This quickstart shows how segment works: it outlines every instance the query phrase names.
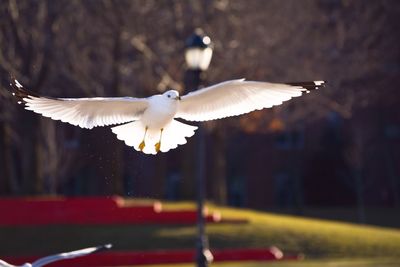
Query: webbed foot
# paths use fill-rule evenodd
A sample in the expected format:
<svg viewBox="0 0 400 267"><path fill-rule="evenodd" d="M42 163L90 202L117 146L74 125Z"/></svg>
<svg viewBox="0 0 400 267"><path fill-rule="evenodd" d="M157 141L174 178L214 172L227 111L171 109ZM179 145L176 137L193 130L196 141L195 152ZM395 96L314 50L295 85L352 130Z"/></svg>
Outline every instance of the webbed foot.
<svg viewBox="0 0 400 267"><path fill-rule="evenodd" d="M144 140L140 143L139 148L142 152L145 147L145 143Z"/></svg>
<svg viewBox="0 0 400 267"><path fill-rule="evenodd" d="M161 143L159 142L155 144L155 148L157 153L160 151Z"/></svg>

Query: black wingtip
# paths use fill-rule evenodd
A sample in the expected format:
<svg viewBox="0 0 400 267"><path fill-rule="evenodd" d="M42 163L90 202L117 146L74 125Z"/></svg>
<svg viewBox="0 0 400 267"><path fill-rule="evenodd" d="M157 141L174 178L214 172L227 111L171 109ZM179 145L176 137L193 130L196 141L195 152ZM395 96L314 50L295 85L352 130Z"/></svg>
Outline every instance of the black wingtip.
<svg viewBox="0 0 400 267"><path fill-rule="evenodd" d="M25 89L20 82L16 79L14 75L11 74L10 76L10 80L11 94L17 99L17 103L19 104L26 103L26 102L24 99L30 96L39 97L38 95Z"/></svg>
<svg viewBox="0 0 400 267"><path fill-rule="evenodd" d="M104 251L109 250L112 248L112 244L104 244L106 245L97 246L95 251L93 252L95 253Z"/></svg>
<svg viewBox="0 0 400 267"><path fill-rule="evenodd" d="M326 81L322 80L320 80L318 81L299 82L293 82L287 83L288 85L297 86L301 87L307 90L307 91L316 90L325 87Z"/></svg>

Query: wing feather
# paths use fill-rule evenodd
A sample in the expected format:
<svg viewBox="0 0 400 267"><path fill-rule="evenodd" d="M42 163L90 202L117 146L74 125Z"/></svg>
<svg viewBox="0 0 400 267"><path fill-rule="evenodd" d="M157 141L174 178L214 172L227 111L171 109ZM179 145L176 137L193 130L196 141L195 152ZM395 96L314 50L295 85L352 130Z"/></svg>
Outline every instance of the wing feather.
<svg viewBox="0 0 400 267"><path fill-rule="evenodd" d="M100 97L90 98L54 98L39 96L33 93L27 91L15 80L13 95L17 97L19 103L24 104L26 109L50 118L54 120L59 120L77 126L90 129L94 127L119 124L137 120L148 106L148 102L146 98L121 97L107 98Z"/></svg>
<svg viewBox="0 0 400 267"><path fill-rule="evenodd" d="M57 254L41 258L32 263L32 267L41 267L50 263L62 260L85 256L90 254L99 252L110 249L112 246L111 244L107 244L101 246L82 249L74 251Z"/></svg>
<svg viewBox="0 0 400 267"><path fill-rule="evenodd" d="M223 82L206 88L192 92L186 95L182 96L176 117L191 121L204 121L217 119L244 114L256 110L260 110L264 108L269 108L280 104L294 97L300 96L305 92L309 92L309 90L317 89L324 86L324 81L318 81L284 84L252 81L246 81L242 79Z"/></svg>

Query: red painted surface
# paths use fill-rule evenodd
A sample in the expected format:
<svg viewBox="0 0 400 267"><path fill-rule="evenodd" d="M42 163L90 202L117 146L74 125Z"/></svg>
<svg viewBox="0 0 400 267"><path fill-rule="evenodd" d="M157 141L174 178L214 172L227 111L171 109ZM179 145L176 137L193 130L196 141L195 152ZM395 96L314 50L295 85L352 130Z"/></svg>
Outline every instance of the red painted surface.
<svg viewBox="0 0 400 267"><path fill-rule="evenodd" d="M54 267L82 267L119 266L144 265L174 263L189 263L194 261L195 257L195 252L192 250L175 250L171 251L161 251L141 252L137 251L131 252L106 252L73 259L66 260L47 265L45 266ZM213 251L214 261L216 262L233 261L273 261L275 260L298 259L298 256L282 257L283 254L276 248L269 248L267 249L235 249L217 250ZM22 264L26 262L31 262L39 257L5 257L1 259L13 264Z"/></svg>
<svg viewBox="0 0 400 267"><path fill-rule="evenodd" d="M71 198L39 199L11 198L0 199L0 214L8 214L0 217L0 225L7 226L42 225L62 224L75 225L98 225L121 224L195 224L197 216L196 211L192 210L166 211L162 211L158 202L150 205L124 206L122 198L114 197L110 198L104 197L92 197L88 198ZM221 222L221 216L217 213L206 215L206 221L209 223ZM245 223L245 220L234 220L230 219L225 222L234 223Z"/></svg>
<svg viewBox="0 0 400 267"><path fill-rule="evenodd" d="M68 207L73 208L101 208L112 209L124 206L124 199L120 197L116 196L111 197L74 197L68 198L58 197L50 198L52 197L24 198L11 197L7 198L0 198L0 210L14 210L16 206L21 209L27 209L31 208L36 209L41 208L48 209L52 209Z"/></svg>
<svg viewBox="0 0 400 267"><path fill-rule="evenodd" d="M107 224L195 224L197 213L193 210L163 211L160 207L160 202L153 205L125 206L122 198L114 197L110 198L102 197L93 198L76 198L34 199L7 198L0 199L0 214L8 214L0 218L0 225L16 225L20 226L33 225L64 224L73 224L77 225L84 224L96 225ZM196 255L193 250L175 250L173 251L165 251L107 252L95 254L84 257L61 261L47 266L54 267L65 267L118 266L160 264L171 263L192 263ZM268 249L249 249L219 250L213 251L215 261L277 260L282 258L282 253L276 248ZM0 257L13 264L21 264L34 261L40 257ZM219 213L206 215L207 222L224 222ZM246 223L246 219L226 219L226 223Z"/></svg>

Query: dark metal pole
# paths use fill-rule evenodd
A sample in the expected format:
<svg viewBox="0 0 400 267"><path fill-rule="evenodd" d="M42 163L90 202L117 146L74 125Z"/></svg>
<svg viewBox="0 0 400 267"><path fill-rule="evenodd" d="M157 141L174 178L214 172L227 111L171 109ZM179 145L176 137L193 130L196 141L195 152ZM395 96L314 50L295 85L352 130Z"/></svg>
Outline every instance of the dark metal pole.
<svg viewBox="0 0 400 267"><path fill-rule="evenodd" d="M196 145L197 145L196 162L195 166L196 170L197 200L197 221L198 231L196 253L196 262L198 267L207 267L214 258L208 248L208 241L205 229L205 220L203 212L204 208L204 202L206 195L206 185L205 187L206 179L206 146L205 131L202 124L200 122L198 126ZM207 69L212 57L212 46L211 39L200 29L196 29L194 33L186 41L185 59L189 68L187 72L185 84L188 85L192 84L192 87L187 86L186 89L192 88L195 90L199 89L199 88L202 83L202 71Z"/></svg>
<svg viewBox="0 0 400 267"><path fill-rule="evenodd" d="M208 248L208 240L205 231L205 220L203 210L204 212L205 186L205 141L204 128L199 124L197 146L197 167L196 171L197 189L197 227L198 225L197 249L196 258L198 267L204 267L208 266L209 261L208 257L207 257L209 253Z"/></svg>
<svg viewBox="0 0 400 267"><path fill-rule="evenodd" d="M205 230L205 220L203 210L204 210L205 190L205 180L206 160L206 149L205 134L203 126L200 123L198 126L196 144L196 175L197 211L197 229L198 227L196 250L196 262L198 267L207 267L212 260L212 255L208 248L208 239ZM201 80L202 70L189 70L187 74L191 79L189 83L192 84L194 90L198 90L201 84Z"/></svg>

